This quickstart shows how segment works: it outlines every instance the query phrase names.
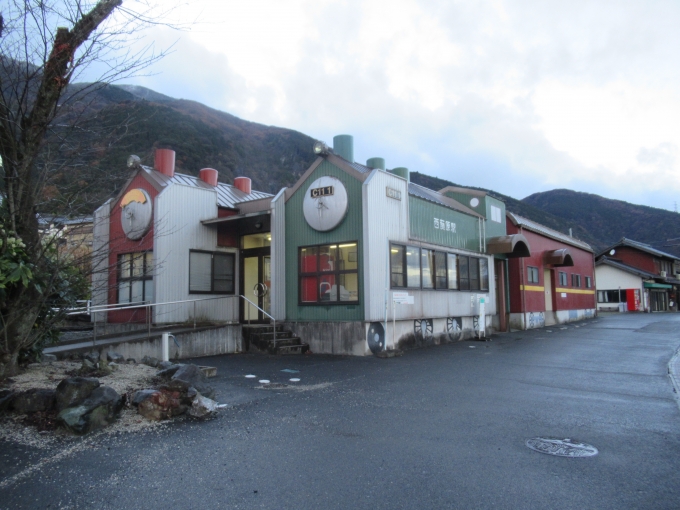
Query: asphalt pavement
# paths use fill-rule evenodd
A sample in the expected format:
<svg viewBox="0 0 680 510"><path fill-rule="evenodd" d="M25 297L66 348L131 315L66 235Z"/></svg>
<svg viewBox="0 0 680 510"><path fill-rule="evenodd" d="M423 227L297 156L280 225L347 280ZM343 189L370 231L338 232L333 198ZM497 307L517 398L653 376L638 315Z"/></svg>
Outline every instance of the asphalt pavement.
<svg viewBox="0 0 680 510"><path fill-rule="evenodd" d="M146 433L96 436L40 449L0 441L0 508L146 508L198 508L333 509L337 508L584 509L680 509L680 409L668 365L676 366L676 382L680 377L680 314L623 314L530 331L494 335L489 342L468 341L406 352L402 357L385 359L319 356L232 355L200 359L200 364L218 367L218 376L211 380L220 402L230 404L213 420L202 422L186 419ZM569 439L597 447L599 454L586 458L557 457L530 450L525 442L533 437Z"/></svg>

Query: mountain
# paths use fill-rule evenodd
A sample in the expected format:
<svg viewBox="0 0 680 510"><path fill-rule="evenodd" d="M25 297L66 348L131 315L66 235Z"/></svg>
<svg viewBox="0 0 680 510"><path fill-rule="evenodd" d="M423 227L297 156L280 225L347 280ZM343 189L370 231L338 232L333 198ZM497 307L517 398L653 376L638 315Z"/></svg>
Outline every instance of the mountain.
<svg viewBox="0 0 680 510"><path fill-rule="evenodd" d="M633 204L623 201L604 198L598 195L563 189L557 189L551 191L532 194L520 201L523 203L582 226L598 239L598 246L603 249L624 237L651 245L656 248L680 256L680 246L671 246L680 242L669 242L669 239L680 239L680 214L666 210Z"/></svg>
<svg viewBox="0 0 680 510"><path fill-rule="evenodd" d="M140 156L143 164L153 165L154 149L160 147L175 149L178 171L195 175L204 167L217 168L221 181L229 182L236 176L251 177L255 189L275 193L284 186L291 186L315 159L311 149L314 139L297 131L250 122L193 101L175 99L143 87L126 85L75 84L70 86L66 100L73 103L63 116L67 120L79 119L76 128L71 127L68 133L59 131L59 126L73 126L73 122L55 122L54 136L64 163L53 172L45 188L45 201L41 206L41 213L73 213L75 205L80 205L80 214L89 214L122 186L129 175L125 163L130 153ZM590 244L597 253L624 236L680 255L680 247L668 247L667 239L680 237L680 214L563 189L534 194L521 200L490 190L482 189L506 203L506 209L564 233L571 231L574 237ZM435 190L451 185L472 187L467 183L460 184L412 171L411 181Z"/></svg>

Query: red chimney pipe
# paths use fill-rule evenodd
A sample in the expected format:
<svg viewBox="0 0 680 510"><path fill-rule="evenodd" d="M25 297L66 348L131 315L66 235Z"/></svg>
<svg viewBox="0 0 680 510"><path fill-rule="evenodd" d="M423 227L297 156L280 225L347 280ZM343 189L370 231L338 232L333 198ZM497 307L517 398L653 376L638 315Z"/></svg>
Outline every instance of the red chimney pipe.
<svg viewBox="0 0 680 510"><path fill-rule="evenodd" d="M204 168L199 171L199 176L201 180L210 185L214 187L218 185L218 172L216 169L208 168Z"/></svg>
<svg viewBox="0 0 680 510"><path fill-rule="evenodd" d="M174 176L175 170L175 151L168 149L156 149L155 154L155 161L154 165L155 169L164 175L171 178Z"/></svg>
<svg viewBox="0 0 680 510"><path fill-rule="evenodd" d="M251 194L251 179L246 177L236 177L234 180L234 186L238 189L247 194Z"/></svg>

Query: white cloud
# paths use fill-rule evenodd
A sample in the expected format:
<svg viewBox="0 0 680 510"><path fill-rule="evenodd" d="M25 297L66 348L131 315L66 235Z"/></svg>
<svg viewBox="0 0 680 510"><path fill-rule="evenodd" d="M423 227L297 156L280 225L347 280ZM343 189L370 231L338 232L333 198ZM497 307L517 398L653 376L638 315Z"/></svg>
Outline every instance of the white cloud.
<svg viewBox="0 0 680 510"><path fill-rule="evenodd" d="M177 43L176 54L160 66L164 77L145 81L147 86L171 95L195 99L250 120L292 128L328 141L339 131L355 134L357 160L381 154L390 162L466 184L484 186L519 197L558 185L635 201L647 200L656 189L680 193L677 151L680 144L680 61L675 54L680 44L680 4L673 2L544 1L356 0L219 1L197 0L178 14L199 16L200 22ZM623 179L637 181L634 187L622 185Z"/></svg>

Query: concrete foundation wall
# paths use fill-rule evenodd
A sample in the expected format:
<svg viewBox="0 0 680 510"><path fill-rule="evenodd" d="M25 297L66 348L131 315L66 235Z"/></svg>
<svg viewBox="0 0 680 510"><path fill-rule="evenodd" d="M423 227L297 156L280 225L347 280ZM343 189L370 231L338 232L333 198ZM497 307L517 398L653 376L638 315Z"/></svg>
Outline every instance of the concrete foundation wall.
<svg viewBox="0 0 680 510"><path fill-rule="evenodd" d="M229 325L223 327L206 329L201 331L184 333L175 335L180 346L179 349L172 339L170 339L170 359L183 359L243 352L241 325ZM96 347L97 350L118 352L126 358L133 358L139 363L144 356L151 356L162 360L162 340L160 336L156 336L149 339L145 338L140 340L110 344ZM170 327L167 332L173 332ZM94 350L88 347L87 351Z"/></svg>
<svg viewBox="0 0 680 510"><path fill-rule="evenodd" d="M363 322L354 321L346 322L290 322L282 323L283 327L293 331L304 343L308 343L313 354L334 354L363 356L371 354L366 342L366 331Z"/></svg>
<svg viewBox="0 0 680 510"><path fill-rule="evenodd" d="M579 310L567 310L542 312L510 313L510 328L516 330L523 330L566 323L591 318L596 316L596 309L581 309Z"/></svg>

